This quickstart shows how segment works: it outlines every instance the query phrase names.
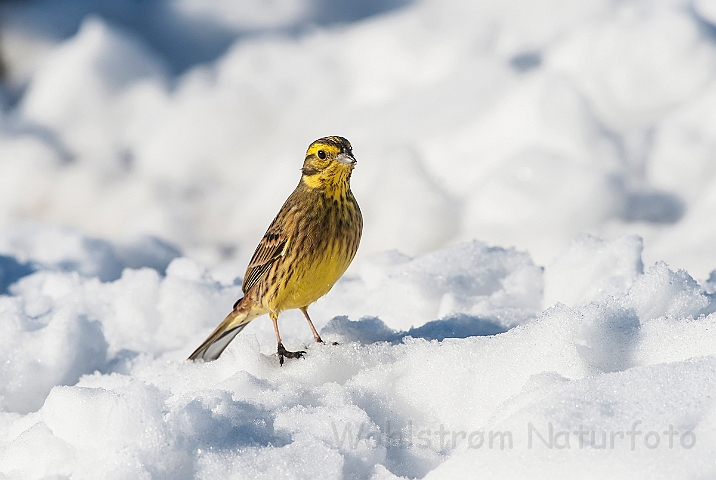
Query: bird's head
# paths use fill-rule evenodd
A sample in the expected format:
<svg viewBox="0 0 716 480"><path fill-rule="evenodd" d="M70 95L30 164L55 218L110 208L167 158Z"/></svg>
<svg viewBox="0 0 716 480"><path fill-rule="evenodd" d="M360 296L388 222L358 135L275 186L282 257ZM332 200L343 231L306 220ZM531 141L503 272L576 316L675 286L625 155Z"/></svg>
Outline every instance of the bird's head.
<svg viewBox="0 0 716 480"><path fill-rule="evenodd" d="M337 186L343 184L347 185L352 171L356 163L350 142L345 138L337 136L330 136L316 140L308 147L302 169L302 180L308 187L315 188Z"/></svg>

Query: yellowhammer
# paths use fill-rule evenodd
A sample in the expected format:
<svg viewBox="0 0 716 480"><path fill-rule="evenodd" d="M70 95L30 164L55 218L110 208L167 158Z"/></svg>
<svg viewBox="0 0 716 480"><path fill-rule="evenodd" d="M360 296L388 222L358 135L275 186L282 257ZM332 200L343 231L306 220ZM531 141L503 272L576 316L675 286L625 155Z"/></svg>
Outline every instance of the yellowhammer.
<svg viewBox="0 0 716 480"><path fill-rule="evenodd" d="M300 358L305 352L289 352L283 346L278 327L278 317L281 311L298 308L304 313L317 343L322 341L307 312L307 307L328 292L349 266L356 253L362 233L362 216L358 205L350 189L350 177L356 162L349 141L342 137L332 136L316 140L308 147L299 184L283 205L260 242L247 268L242 285L243 297L235 303L232 311L191 355L188 360L215 360L239 332L256 317L268 313L273 322L278 345L278 354L281 366L286 358Z"/></svg>

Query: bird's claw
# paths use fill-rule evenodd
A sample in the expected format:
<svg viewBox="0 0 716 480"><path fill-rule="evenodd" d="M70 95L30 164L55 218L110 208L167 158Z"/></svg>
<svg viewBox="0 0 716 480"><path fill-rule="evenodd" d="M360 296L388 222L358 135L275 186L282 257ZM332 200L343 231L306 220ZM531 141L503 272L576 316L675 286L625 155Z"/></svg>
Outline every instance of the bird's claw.
<svg viewBox="0 0 716 480"><path fill-rule="evenodd" d="M284 357L289 358L301 358L307 352L303 351L299 351L293 352L286 350L282 343L279 343L277 351L279 358L281 367L284 362Z"/></svg>

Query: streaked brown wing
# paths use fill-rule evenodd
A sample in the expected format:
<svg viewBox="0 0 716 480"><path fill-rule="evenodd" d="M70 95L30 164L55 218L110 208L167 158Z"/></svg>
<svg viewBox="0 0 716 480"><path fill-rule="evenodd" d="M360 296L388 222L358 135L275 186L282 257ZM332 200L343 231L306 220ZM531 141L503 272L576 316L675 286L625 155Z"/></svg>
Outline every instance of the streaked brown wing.
<svg viewBox="0 0 716 480"><path fill-rule="evenodd" d="M246 294L270 268L272 264L284 255L287 244L287 237L273 223L258 245L248 266L242 285L242 291Z"/></svg>

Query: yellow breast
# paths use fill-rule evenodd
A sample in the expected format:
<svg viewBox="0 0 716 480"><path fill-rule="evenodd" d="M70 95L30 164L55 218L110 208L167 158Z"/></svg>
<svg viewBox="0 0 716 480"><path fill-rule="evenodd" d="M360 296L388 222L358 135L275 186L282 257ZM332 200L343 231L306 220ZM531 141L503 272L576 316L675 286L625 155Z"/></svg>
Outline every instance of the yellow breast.
<svg viewBox="0 0 716 480"><path fill-rule="evenodd" d="M362 228L362 217L358 205L346 183L342 187L334 190L327 187L316 189L300 185L296 195L303 197L299 203L304 208L292 212L295 228L289 237L287 250L279 261L280 265L276 265L275 270L288 273L267 283L268 290L262 297L262 304L271 311L278 313L284 310L306 307L327 293L344 273L355 256L360 240Z"/></svg>
<svg viewBox="0 0 716 480"><path fill-rule="evenodd" d="M302 261L303 265L294 265L294 273L284 287L276 291L268 306L270 310L278 312L290 309L306 307L330 291L333 286L343 274L350 264L355 252L347 252L335 244L320 254L304 257Z"/></svg>

